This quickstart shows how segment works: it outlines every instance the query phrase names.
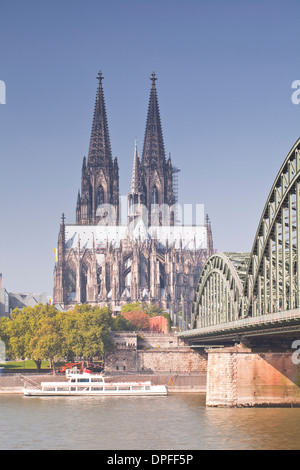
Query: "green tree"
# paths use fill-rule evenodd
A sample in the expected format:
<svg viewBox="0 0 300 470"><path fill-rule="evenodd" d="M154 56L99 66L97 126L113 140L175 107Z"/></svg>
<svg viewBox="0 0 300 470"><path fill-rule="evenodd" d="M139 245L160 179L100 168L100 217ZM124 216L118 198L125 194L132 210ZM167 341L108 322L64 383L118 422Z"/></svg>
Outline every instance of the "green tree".
<svg viewBox="0 0 300 470"><path fill-rule="evenodd" d="M15 309L6 323L5 328L5 341L8 355L13 358L25 359L27 357L33 360L36 364L38 371L40 370L42 359L50 359L59 353L62 345L61 338L59 342L54 334L55 328L57 310L52 306L48 306L40 304L33 308L27 307L21 310Z"/></svg>
<svg viewBox="0 0 300 470"><path fill-rule="evenodd" d="M39 304L33 308L15 309L9 319L1 319L0 326L0 338L5 342L7 353L10 357L23 359L28 358L33 360L36 364L38 371L40 371L42 360L48 359L52 364L60 358L65 357L71 358L78 356L89 360L96 356L104 357L107 352L113 350L113 344L110 333L113 321L110 310L106 308L92 307L88 305L77 305L72 311L60 312L52 306Z"/></svg>
<svg viewBox="0 0 300 470"><path fill-rule="evenodd" d="M65 336L62 329L64 313L59 312L53 307L44 307L40 313L36 332L33 336L29 344L28 354L36 363L40 367L42 359L48 359L53 367L55 366L55 361L64 356L65 356L66 347Z"/></svg>
<svg viewBox="0 0 300 470"><path fill-rule="evenodd" d="M144 308L145 313L146 313L152 317L155 316L157 316L163 313L164 312L163 308L160 307L159 304L152 304L150 305L146 305Z"/></svg>
<svg viewBox="0 0 300 470"><path fill-rule="evenodd" d="M0 340L4 342L5 343L7 343L9 339L8 337L7 330L9 322L10 321L8 317L0 317Z"/></svg>
<svg viewBox="0 0 300 470"><path fill-rule="evenodd" d="M93 307L86 305L81 305L68 312L64 320L65 340L65 349L67 357L83 357L90 360L96 356L104 357L107 352L113 350L113 344L111 338L110 331L112 320L110 309L106 308Z"/></svg>
<svg viewBox="0 0 300 470"><path fill-rule="evenodd" d="M118 315L114 318L112 318L112 324L111 329L114 331L133 331L135 330L135 326L121 314L116 314Z"/></svg>
<svg viewBox="0 0 300 470"><path fill-rule="evenodd" d="M121 312L123 313L136 311L140 311L144 308L143 307L141 303L142 302L137 302L133 303L129 303L122 306Z"/></svg>

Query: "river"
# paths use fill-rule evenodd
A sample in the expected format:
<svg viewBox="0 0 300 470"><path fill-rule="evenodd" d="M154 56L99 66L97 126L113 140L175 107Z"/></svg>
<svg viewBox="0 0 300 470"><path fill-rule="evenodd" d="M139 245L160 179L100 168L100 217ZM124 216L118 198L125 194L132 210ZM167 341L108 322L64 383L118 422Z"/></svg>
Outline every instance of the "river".
<svg viewBox="0 0 300 470"><path fill-rule="evenodd" d="M75 449L100 450L166 450L273 449L300 450L300 409L260 408L243 409L209 408L205 407L205 396L193 394L174 394L167 397L76 397L41 398L0 395L0 450L71 450Z"/></svg>

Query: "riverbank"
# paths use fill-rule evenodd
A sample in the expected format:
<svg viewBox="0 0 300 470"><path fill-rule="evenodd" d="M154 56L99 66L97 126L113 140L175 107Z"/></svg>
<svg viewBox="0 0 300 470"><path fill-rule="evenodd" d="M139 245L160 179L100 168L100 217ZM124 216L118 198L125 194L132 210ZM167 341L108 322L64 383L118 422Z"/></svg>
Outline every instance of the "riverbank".
<svg viewBox="0 0 300 470"><path fill-rule="evenodd" d="M168 393L206 393L206 373L200 372L196 374L180 373L167 373L165 372L149 374L122 374L118 372L118 374L110 374L105 375L107 382L142 381L150 380L153 385L165 385L168 389ZM23 394L22 389L27 385L31 387L34 386L39 386L43 382L65 382L66 380L65 376L60 374L54 376L51 372L44 374L26 373L10 373L0 376L0 395L14 395Z"/></svg>

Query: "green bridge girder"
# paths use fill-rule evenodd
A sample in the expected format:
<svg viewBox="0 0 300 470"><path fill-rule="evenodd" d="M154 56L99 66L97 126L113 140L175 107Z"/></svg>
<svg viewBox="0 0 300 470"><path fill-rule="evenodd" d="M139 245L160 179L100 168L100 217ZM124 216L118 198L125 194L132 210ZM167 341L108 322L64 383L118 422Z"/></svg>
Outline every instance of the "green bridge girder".
<svg viewBox="0 0 300 470"><path fill-rule="evenodd" d="M221 325L246 319L253 320L257 317L264 317L279 312L286 312L300 308L300 138L290 151L280 169L269 194L258 226L251 253L217 253L210 257L203 268L196 289L193 306L191 328L196 330L200 333L201 329L212 328L216 331Z"/></svg>

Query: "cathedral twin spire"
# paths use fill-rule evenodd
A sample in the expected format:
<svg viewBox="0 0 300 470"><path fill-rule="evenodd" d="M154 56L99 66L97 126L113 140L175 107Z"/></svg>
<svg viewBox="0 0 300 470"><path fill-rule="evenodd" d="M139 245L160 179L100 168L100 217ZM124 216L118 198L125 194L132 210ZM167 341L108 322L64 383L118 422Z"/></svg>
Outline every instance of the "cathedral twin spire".
<svg viewBox="0 0 300 470"><path fill-rule="evenodd" d="M117 216L119 212L119 171L117 159L113 162L102 82L104 77L100 71L97 77L98 83L89 148L88 159L84 157L82 169L82 186L77 198L76 219L76 224L91 224L100 223L97 208L104 203L112 204L116 209ZM132 198L147 206L150 211L150 206L153 201L160 204L172 204L174 199L173 195L172 172L171 162L166 160L156 86L157 77L153 71L150 79L152 83L147 116L143 151L141 161L138 155L137 144L135 140L134 162L130 194L139 196Z"/></svg>
<svg viewBox="0 0 300 470"><path fill-rule="evenodd" d="M199 278L201 267L206 253L201 249L197 251L188 249L183 252L181 238L178 250L174 243L170 251L168 242L162 243L159 250L157 240L158 230L148 230L146 217L149 225L168 225L167 216L161 214L165 208L172 226L176 218L174 205L177 182L173 177L177 171L172 165L170 157L166 160L156 86L157 77L154 72L151 77L152 83L146 121L144 144L142 154L139 158L137 142L135 140L131 187L128 196L129 204L127 234L132 234L136 240L127 240L114 248L115 232L122 236L123 230L97 230L84 227L80 230L79 225L117 225L119 220L119 170L117 160L112 157L103 88L103 75L99 71L98 82L88 156L83 158L81 182L81 188L78 193L76 212L76 226L65 226L65 220L63 216L60 229L54 277L54 303L67 306L77 303L90 303L94 305L108 305L113 309L128 301L162 302L166 308L177 308L184 297L192 306L195 280ZM107 209L111 210L113 205L115 209L115 224L107 217ZM209 249L213 249L210 224L207 221L207 230L211 239L208 243ZM85 242L78 237L82 233ZM77 246L73 244L77 234Z"/></svg>
<svg viewBox="0 0 300 470"><path fill-rule="evenodd" d="M152 82L152 86L150 95L145 133L142 161L143 164L152 166L159 165L165 165L166 161L162 130L160 116L157 93L155 82L157 78L154 72L153 72L150 79Z"/></svg>
<svg viewBox="0 0 300 470"><path fill-rule="evenodd" d="M112 156L109 133L107 119L104 95L102 84L103 76L101 70L97 77L99 82L96 97L90 142L88 160L88 166L94 166L101 165L108 166L112 166Z"/></svg>

